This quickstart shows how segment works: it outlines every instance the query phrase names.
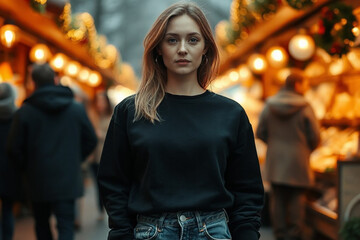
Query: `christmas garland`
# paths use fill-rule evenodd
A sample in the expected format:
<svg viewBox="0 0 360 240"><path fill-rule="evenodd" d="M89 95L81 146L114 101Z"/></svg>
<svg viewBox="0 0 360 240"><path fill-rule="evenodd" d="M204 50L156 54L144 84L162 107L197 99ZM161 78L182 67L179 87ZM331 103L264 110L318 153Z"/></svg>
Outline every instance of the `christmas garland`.
<svg viewBox="0 0 360 240"><path fill-rule="evenodd" d="M230 22L232 27L228 30L227 35L229 43L235 43L239 40L244 40L248 36L251 29L256 23L261 21L270 19L276 12L278 8L283 2L293 8L299 10L313 5L313 0L233 0L231 7L230 16Z"/></svg>
<svg viewBox="0 0 360 240"><path fill-rule="evenodd" d="M91 15L87 13L81 13L73 15L71 11L71 5L68 1L65 5L61 14L57 20L57 24L62 30L65 34L67 38L74 42L87 46L89 54L94 58L96 64L101 68L111 68L116 64L120 63L120 61L116 48L112 45L107 44L105 36L98 35L95 26L94 21ZM26 0L34 10L42 14L46 13L47 0Z"/></svg>
<svg viewBox="0 0 360 240"><path fill-rule="evenodd" d="M357 22L356 18L353 13L353 7L340 2L339 3L335 3L326 7L322 8L321 17L318 23L318 30L316 34L315 32L314 38L317 46L324 49L331 55L339 55L346 54L354 43L355 37L352 31L353 27L356 26Z"/></svg>
<svg viewBox="0 0 360 240"><path fill-rule="evenodd" d="M33 9L38 12L43 14L44 13L46 12L46 6L47 0L30 0L30 4Z"/></svg>
<svg viewBox="0 0 360 240"><path fill-rule="evenodd" d="M286 0L287 4L291 7L298 10L304 9L304 8L312 6L314 4L314 0Z"/></svg>

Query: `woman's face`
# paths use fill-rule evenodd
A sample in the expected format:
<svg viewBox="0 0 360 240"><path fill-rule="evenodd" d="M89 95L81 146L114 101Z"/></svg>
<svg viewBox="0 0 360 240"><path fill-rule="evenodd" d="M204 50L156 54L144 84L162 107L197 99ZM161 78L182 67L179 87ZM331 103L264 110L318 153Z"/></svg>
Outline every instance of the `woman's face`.
<svg viewBox="0 0 360 240"><path fill-rule="evenodd" d="M162 55L163 61L167 69L167 74L175 76L184 75L196 76L198 67L200 66L202 59L202 55L205 54L205 40L197 23L192 18L187 15L180 16L177 16L170 20L164 38L160 43L159 54Z"/></svg>

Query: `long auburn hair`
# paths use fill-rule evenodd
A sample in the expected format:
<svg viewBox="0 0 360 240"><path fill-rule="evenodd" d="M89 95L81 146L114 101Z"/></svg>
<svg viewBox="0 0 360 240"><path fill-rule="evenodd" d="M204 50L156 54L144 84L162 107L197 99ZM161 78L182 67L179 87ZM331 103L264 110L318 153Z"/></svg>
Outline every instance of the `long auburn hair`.
<svg viewBox="0 0 360 240"><path fill-rule="evenodd" d="M153 123L156 121L160 121L160 117L157 112L157 109L165 95L165 87L167 80L167 71L162 59L157 50L161 42L165 36L167 27L170 20L175 17L185 15L185 14L192 18L199 26L205 41L206 56L203 57L203 60L197 71L197 77L199 84L203 89L207 88L211 81L217 73L219 62L219 55L215 40L212 34L211 28L204 14L198 6L193 3L175 3L161 13L161 14L154 23L144 40L144 50L142 68L142 80L135 96L135 114L134 121L144 118L151 121Z"/></svg>

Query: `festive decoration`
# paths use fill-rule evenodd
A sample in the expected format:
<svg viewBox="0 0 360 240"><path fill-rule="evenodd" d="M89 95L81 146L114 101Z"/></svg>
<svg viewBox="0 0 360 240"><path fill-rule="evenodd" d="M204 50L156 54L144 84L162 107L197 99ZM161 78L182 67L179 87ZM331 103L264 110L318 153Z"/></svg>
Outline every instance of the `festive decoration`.
<svg viewBox="0 0 360 240"><path fill-rule="evenodd" d="M276 11L278 7L278 5L277 0L245 0L246 4L247 4L247 8L254 16L258 21L271 19L271 17Z"/></svg>
<svg viewBox="0 0 360 240"><path fill-rule="evenodd" d="M67 75L71 77L76 77L80 70L81 66L81 64L79 62L75 61L71 61L66 65L64 70Z"/></svg>
<svg viewBox="0 0 360 240"><path fill-rule="evenodd" d="M5 24L7 25L3 25L0 29L0 40L2 45L8 48L11 48L16 43L18 36L17 38L18 32L19 30L17 26L10 24Z"/></svg>
<svg viewBox="0 0 360 240"><path fill-rule="evenodd" d="M267 60L272 67L276 68L280 68L284 67L287 63L288 61L288 57L287 53L285 49L279 46L275 46L270 48L269 48L266 53L266 56Z"/></svg>
<svg viewBox="0 0 360 240"><path fill-rule="evenodd" d="M79 70L78 78L80 82L84 82L84 83L89 79L90 73L90 69L86 67L82 67L80 71Z"/></svg>
<svg viewBox="0 0 360 240"><path fill-rule="evenodd" d="M265 57L261 54L259 54L255 53L250 56L247 63L251 71L256 74L260 74L264 72L267 68L267 63Z"/></svg>
<svg viewBox="0 0 360 240"><path fill-rule="evenodd" d="M286 3L291 7L298 10L304 9L304 8L312 6L316 0L285 0Z"/></svg>
<svg viewBox="0 0 360 240"><path fill-rule="evenodd" d="M29 55L31 61L37 63L43 63L47 62L50 58L51 57L51 53L48 47L44 44L37 44L31 48Z"/></svg>
<svg viewBox="0 0 360 240"><path fill-rule="evenodd" d="M94 71L92 71L89 76L88 83L90 86L95 87L99 86L100 85L102 81L102 77L101 76L98 72Z"/></svg>
<svg viewBox="0 0 360 240"><path fill-rule="evenodd" d="M340 55L345 54L349 51L350 47L354 45L355 36L353 30L358 24L354 15L352 6L350 6L340 2L331 5L327 7L322 8L321 14L321 18L318 23L314 38L317 45L318 46L326 50L329 54L334 55Z"/></svg>
<svg viewBox="0 0 360 240"><path fill-rule="evenodd" d="M81 13L74 16L71 15L71 7L70 3L67 3L64 8L59 20L63 30L68 38L72 40L81 44L86 44L88 47L90 55L94 58L96 65L103 69L112 67L118 59L118 53L116 47L107 43L105 36L100 36L97 34L93 18L89 13Z"/></svg>
<svg viewBox="0 0 360 240"><path fill-rule="evenodd" d="M36 11L40 13L45 13L46 11L47 0L31 0L30 3L31 7Z"/></svg>
<svg viewBox="0 0 360 240"><path fill-rule="evenodd" d="M247 9L247 4L246 6L245 0L235 0L232 2L230 16L231 24L232 28L231 29L228 33L229 42L231 43L235 43L237 39L243 40L247 38L251 27L256 23L256 19L249 9Z"/></svg>
<svg viewBox="0 0 360 240"><path fill-rule="evenodd" d="M55 71L62 71L67 64L68 59L67 58L64 54L60 53L58 53L51 59L50 64Z"/></svg>
<svg viewBox="0 0 360 240"><path fill-rule="evenodd" d="M292 37L290 40L288 48L290 53L293 58L302 61L309 60L307 59L311 58L315 51L315 43L311 36L308 35L303 33L301 33Z"/></svg>

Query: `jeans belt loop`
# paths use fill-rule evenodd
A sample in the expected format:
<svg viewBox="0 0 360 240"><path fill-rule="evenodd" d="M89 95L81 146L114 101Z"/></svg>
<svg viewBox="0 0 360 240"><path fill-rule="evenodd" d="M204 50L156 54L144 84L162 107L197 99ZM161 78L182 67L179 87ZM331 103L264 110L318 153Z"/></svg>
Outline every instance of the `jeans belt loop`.
<svg viewBox="0 0 360 240"><path fill-rule="evenodd" d="M203 223L199 212L197 211L195 211L195 215L198 226L199 232L203 232L205 229L205 223Z"/></svg>
<svg viewBox="0 0 360 240"><path fill-rule="evenodd" d="M163 213L159 219L158 224L158 232L162 232L163 225L167 214L165 213Z"/></svg>

